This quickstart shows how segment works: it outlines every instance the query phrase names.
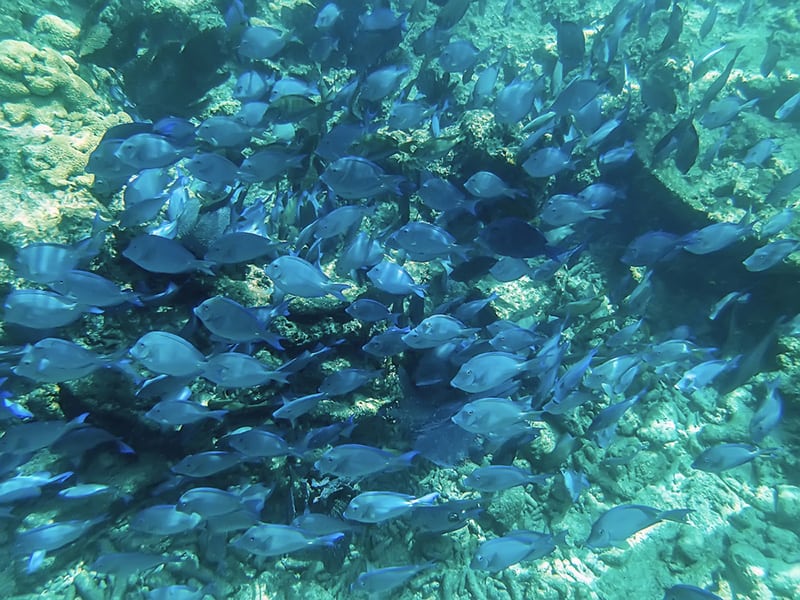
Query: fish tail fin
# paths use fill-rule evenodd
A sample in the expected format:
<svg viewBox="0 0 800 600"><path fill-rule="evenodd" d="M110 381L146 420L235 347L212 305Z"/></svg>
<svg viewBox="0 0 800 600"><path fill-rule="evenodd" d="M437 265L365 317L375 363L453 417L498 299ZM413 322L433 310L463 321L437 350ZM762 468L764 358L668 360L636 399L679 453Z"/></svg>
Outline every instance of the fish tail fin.
<svg viewBox="0 0 800 600"><path fill-rule="evenodd" d="M382 184L382 188L391 194L397 196L403 196L403 191L402 186L406 180L402 175L384 175L381 184Z"/></svg>
<svg viewBox="0 0 800 600"><path fill-rule="evenodd" d="M422 298L426 297L425 296L425 292L427 288L427 285L415 285L411 288L413 292L413 293L417 295Z"/></svg>
<svg viewBox="0 0 800 600"><path fill-rule="evenodd" d="M343 290L347 289L351 286L348 284L330 284L328 288L328 293L334 296L338 299L342 301L348 301L347 298L342 294Z"/></svg>
<svg viewBox="0 0 800 600"><path fill-rule="evenodd" d="M72 428L84 424L89 415L88 411L80 414L67 423L68 427Z"/></svg>
<svg viewBox="0 0 800 600"><path fill-rule="evenodd" d="M229 411L224 409L208 411L208 416L220 422L222 421L224 417Z"/></svg>
<svg viewBox="0 0 800 600"><path fill-rule="evenodd" d="M259 337L259 339L263 341L275 349L281 351L286 349L280 344L281 336L268 331L263 331Z"/></svg>
<svg viewBox="0 0 800 600"><path fill-rule="evenodd" d="M46 550L37 550L31 554L28 564L26 568L26 573L30 574L35 572L40 569L44 561L46 554Z"/></svg>
<svg viewBox="0 0 800 600"><path fill-rule="evenodd" d="M315 541L315 545L332 546L345 537L345 534L341 532L337 532L319 537Z"/></svg>
<svg viewBox="0 0 800 600"><path fill-rule="evenodd" d="M414 458L419 455L419 451L410 451L396 457L392 461L392 466L400 469L410 467Z"/></svg>
<svg viewBox="0 0 800 600"><path fill-rule="evenodd" d="M125 297L127 302L137 307L144 307L144 303L142 301L139 297L139 295L134 292L129 292Z"/></svg>
<svg viewBox="0 0 800 600"><path fill-rule="evenodd" d="M122 454L136 454L135 450L123 441L121 439L117 439L115 442L117 446L118 451Z"/></svg>
<svg viewBox="0 0 800 600"><path fill-rule="evenodd" d="M676 522L681 523L688 523L688 515L694 512L692 509L674 509L672 510L665 511L659 515L661 520L667 520Z"/></svg>
<svg viewBox="0 0 800 600"><path fill-rule="evenodd" d="M433 505L439 497L439 492L434 492L415 499L411 502L414 506L419 505Z"/></svg>
<svg viewBox="0 0 800 600"><path fill-rule="evenodd" d="M62 483L71 477L75 473L72 471L67 471L53 477L50 482L53 483Z"/></svg>
<svg viewBox="0 0 800 600"><path fill-rule="evenodd" d="M269 372L270 381L276 382L284 385L289 383L288 376L289 378L289 374L279 370L274 370Z"/></svg>
<svg viewBox="0 0 800 600"><path fill-rule="evenodd" d="M217 276L212 269L212 267L217 265L214 261L202 260L199 259L195 261L195 268L200 271L208 275Z"/></svg>
<svg viewBox="0 0 800 600"><path fill-rule="evenodd" d="M780 447L771 447L767 448L762 448L758 450L758 456L763 456L769 458L776 458L780 457L783 449Z"/></svg>

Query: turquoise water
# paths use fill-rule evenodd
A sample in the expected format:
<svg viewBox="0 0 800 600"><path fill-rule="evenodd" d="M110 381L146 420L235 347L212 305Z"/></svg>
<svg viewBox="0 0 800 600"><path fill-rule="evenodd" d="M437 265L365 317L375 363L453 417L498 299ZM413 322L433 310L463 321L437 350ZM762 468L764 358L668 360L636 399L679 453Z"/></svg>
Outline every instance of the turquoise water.
<svg viewBox="0 0 800 600"><path fill-rule="evenodd" d="M636 2L572 4L450 1L384 3L20 3L0 17L0 216L4 312L1 335L0 510L2 597L115 598L457 598L796 598L800 593L796 451L796 203L798 198L797 9L778 3L677 4Z"/></svg>

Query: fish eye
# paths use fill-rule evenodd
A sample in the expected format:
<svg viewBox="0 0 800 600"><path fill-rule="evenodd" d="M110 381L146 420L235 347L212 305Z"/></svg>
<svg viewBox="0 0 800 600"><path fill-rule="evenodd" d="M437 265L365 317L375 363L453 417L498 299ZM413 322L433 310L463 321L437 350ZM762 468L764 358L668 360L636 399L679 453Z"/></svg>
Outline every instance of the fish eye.
<svg viewBox="0 0 800 600"><path fill-rule="evenodd" d="M459 514L456 512L449 512L447 516L447 521L450 522L458 522L459 520Z"/></svg>

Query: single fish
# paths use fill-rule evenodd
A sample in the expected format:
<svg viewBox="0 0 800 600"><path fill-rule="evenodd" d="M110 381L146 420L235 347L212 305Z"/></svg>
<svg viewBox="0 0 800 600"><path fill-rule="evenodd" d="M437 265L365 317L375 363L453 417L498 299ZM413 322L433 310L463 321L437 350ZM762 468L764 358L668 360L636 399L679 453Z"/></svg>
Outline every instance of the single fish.
<svg viewBox="0 0 800 600"><path fill-rule="evenodd" d="M211 332L220 338L233 342L249 342L264 341L279 350L283 349L280 344L278 335L266 329L272 317L273 306L265 309L249 309L231 299L220 296L215 296L206 300L193 309L193 312Z"/></svg>
<svg viewBox="0 0 800 600"><path fill-rule="evenodd" d="M425 262L455 254L460 255L462 252L453 236L439 226L423 222L417 221L405 225L394 232L387 240L387 246L404 250L408 259L419 262Z"/></svg>
<svg viewBox="0 0 800 600"><path fill-rule="evenodd" d="M742 262L747 270L753 272L760 272L771 268L779 264L791 254L797 251L800 246L800 241L787 238L773 241L757 249L748 257Z"/></svg>
<svg viewBox="0 0 800 600"><path fill-rule="evenodd" d="M537 229L525 221L516 217L501 217L488 223L481 233L481 237L493 252L504 256L518 258L530 258L549 253L549 247L546 237Z"/></svg>
<svg viewBox="0 0 800 600"><path fill-rule="evenodd" d="M168 562L176 561L176 559L159 554L139 552L121 552L117 553L110 553L101 555L93 562L88 566L92 571L108 575L112 575L125 581L134 574L153 569Z"/></svg>
<svg viewBox="0 0 800 600"><path fill-rule="evenodd" d="M469 328L456 318L449 315L436 314L426 318L402 337L403 341L411 348L420 349L432 348L446 342L461 338L469 337L478 332L479 328Z"/></svg>
<svg viewBox="0 0 800 600"><path fill-rule="evenodd" d="M554 536L550 534L542 533L526 530L516 530L505 536L488 540L480 544L469 566L473 569L495 573L520 562L541 558L553 552L557 546L565 543L567 531L563 531Z"/></svg>
<svg viewBox="0 0 800 600"><path fill-rule="evenodd" d="M26 346L17 366L12 368L13 373L42 383L54 383L70 381L84 377L106 366L110 366L114 361L102 357L90 350L67 340L56 338L44 338L32 345Z"/></svg>
<svg viewBox="0 0 800 600"><path fill-rule="evenodd" d="M176 506L178 510L189 514L196 513L205 519L231 513L243 507L241 497L231 492L211 487L200 487L187 490L180 497Z"/></svg>
<svg viewBox="0 0 800 600"><path fill-rule="evenodd" d="M286 456L295 453L288 443L279 435L262 429L245 426L225 435L223 439L231 447L245 456L252 458L264 458Z"/></svg>
<svg viewBox="0 0 800 600"><path fill-rule="evenodd" d="M197 527L203 519L199 514L182 512L174 505L155 505L139 511L131 520L129 525L133 530L151 535L168 536L187 532Z"/></svg>
<svg viewBox="0 0 800 600"><path fill-rule="evenodd" d="M711 384L715 378L722 374L726 370L735 368L739 359L723 359L706 361L697 365L686 371L680 380L675 384L675 388L680 390L685 393L690 393L703 388Z"/></svg>
<svg viewBox="0 0 800 600"><path fill-rule="evenodd" d="M356 481L383 472L389 472L409 468L414 457L418 455L417 451L412 451L399 455L377 448L356 444L342 444L334 447L325 452L314 464L315 469L324 475L331 475L341 478Z"/></svg>
<svg viewBox="0 0 800 600"><path fill-rule="evenodd" d="M360 298L349 305L344 311L350 316L364 323L372 323L389 320L392 324L396 324L399 313L393 313L383 304L375 300L367 298Z"/></svg>
<svg viewBox="0 0 800 600"><path fill-rule="evenodd" d="M458 530L467 525L468 521L479 515L484 510L484 504L482 500L469 499L465 500L455 500L435 505L419 505L410 513L409 520L411 528L420 534L429 534L434 535L447 533Z"/></svg>
<svg viewBox="0 0 800 600"><path fill-rule="evenodd" d="M0 483L0 505L13 503L33 498L37 498L41 496L41 487L55 483L62 483L71 477L75 473L68 471L52 477L49 472L42 472L29 475L17 475Z"/></svg>
<svg viewBox="0 0 800 600"><path fill-rule="evenodd" d="M749 221L749 215L745 215L742 220L737 223L729 222L714 223L694 232L686 235L680 243L684 250L693 254L703 255L718 251L729 246L752 233L753 229Z"/></svg>
<svg viewBox="0 0 800 600"><path fill-rule="evenodd" d="M412 276L401 266L396 263L386 260L382 260L367 272L367 276L373 284L380 290L390 294L404 296L412 293L424 298L426 286L416 284Z"/></svg>
<svg viewBox="0 0 800 600"><path fill-rule="evenodd" d="M748 167L758 166L763 167L764 163L771 158L774 153L780 149L775 139L768 138L758 142L749 148L745 156L742 160L742 164Z"/></svg>
<svg viewBox="0 0 800 600"><path fill-rule="evenodd" d="M663 511L648 506L624 504L615 507L607 511L593 524L591 532L586 544L590 548L596 550L611 546L622 548L626 547L625 543L628 538L639 531L665 520L681 523L686 523L687 516L693 511L689 509L678 509Z"/></svg>
<svg viewBox="0 0 800 600"><path fill-rule="evenodd" d="M85 427L85 421L89 413L83 413L69 421L54 420L46 421L34 421L11 425L5 429L5 433L0 439L0 454L15 454L22 455L54 445L71 431Z"/></svg>
<svg viewBox="0 0 800 600"><path fill-rule="evenodd" d="M564 149L557 147L546 147L536 151L522 163L522 167L529 176L536 178L547 178L557 174L565 170L575 170L575 164L572 160L569 152Z"/></svg>
<svg viewBox="0 0 800 600"><path fill-rule="evenodd" d="M783 121L791 118L794 114L800 104L800 92L797 92L783 103L776 111L774 115L775 119Z"/></svg>
<svg viewBox="0 0 800 600"><path fill-rule="evenodd" d="M128 302L137 306L142 306L142 303L134 292L122 289L113 282L95 273L77 270L71 270L58 279L50 282L49 287L60 294L73 298L77 303L100 307L116 306Z"/></svg>
<svg viewBox="0 0 800 600"><path fill-rule="evenodd" d="M322 7L317 14L314 25L315 29L324 30L330 29L335 25L341 14L341 11L335 3L329 2Z"/></svg>
<svg viewBox="0 0 800 600"><path fill-rule="evenodd" d="M232 542L232 546L261 557L269 557L282 555L313 547L331 547L344 537L344 533L338 532L322 536L317 536L295 527L288 525L264 523L251 527L238 538Z"/></svg>
<svg viewBox="0 0 800 600"><path fill-rule="evenodd" d="M350 368L336 371L325 377L317 390L329 397L345 395L359 388L368 382L378 377L383 374L383 370L369 370Z"/></svg>
<svg viewBox="0 0 800 600"><path fill-rule="evenodd" d="M440 494L435 492L419 497L394 492L378 491L360 493L351 500L342 514L347 519L363 523L379 523L405 515L419 505L433 505Z"/></svg>
<svg viewBox="0 0 800 600"><path fill-rule="evenodd" d="M236 164L223 156L213 153L199 153L186 163L185 167L195 178L205 182L226 185L230 185L234 183L237 178L238 168Z"/></svg>
<svg viewBox="0 0 800 600"><path fill-rule="evenodd" d="M28 574L36 571L41 567L47 552L61 548L83 537L91 528L104 521L107 517L98 517L93 519L64 521L42 525L16 534L12 549L15 554L30 555L27 570Z"/></svg>
<svg viewBox="0 0 800 600"><path fill-rule="evenodd" d="M395 93L400 87L409 69L406 65L387 65L368 74L364 79L359 88L359 99L369 102L378 102Z"/></svg>
<svg viewBox="0 0 800 600"><path fill-rule="evenodd" d="M186 456L177 463L171 467L171 472L188 477L207 477L232 468L243 462L243 457L236 453L220 451L208 451Z"/></svg>
<svg viewBox="0 0 800 600"><path fill-rule="evenodd" d="M15 271L22 277L33 282L47 284L60 280L72 270L76 268L82 257L80 250L70 245L39 242L30 244L19 249L12 265Z"/></svg>
<svg viewBox="0 0 800 600"><path fill-rule="evenodd" d="M369 594L383 594L395 589L402 585L422 571L429 569L436 566L436 562L432 561L419 565L410 565L387 567L378 569L374 569L360 573L351 587L351 592L361 592Z"/></svg>
<svg viewBox="0 0 800 600"><path fill-rule="evenodd" d="M466 487L480 492L489 493L507 490L513 487L531 484L543 485L552 475L536 475L511 465L493 465L485 467L480 467L474 470L461 483Z"/></svg>
<svg viewBox="0 0 800 600"><path fill-rule="evenodd" d="M534 413L522 402L513 401L507 398L497 398L489 397L474 400L464 405L450 420L466 431L490 437L508 437L509 434L532 429L529 420L534 418Z"/></svg>
<svg viewBox="0 0 800 600"><path fill-rule="evenodd" d="M152 331L141 337L129 351L132 356L153 373L169 375L176 377L187 377L197 375L201 373L206 364L205 357L187 340L171 333L160 331Z"/></svg>
<svg viewBox="0 0 800 600"><path fill-rule="evenodd" d="M487 352L473 357L461 366L454 378L450 381L450 385L469 393L479 393L487 391L506 383L515 377L522 374L529 369L535 362L528 361L523 357L514 354L498 352Z"/></svg>
<svg viewBox="0 0 800 600"><path fill-rule="evenodd" d="M265 269L267 276L272 280L276 287L285 293L306 298L322 297L330 294L342 301L347 300L342 291L350 287L350 284L341 284L332 282L318 267L299 257L286 255L278 258L271 262Z"/></svg>
<svg viewBox="0 0 800 600"><path fill-rule="evenodd" d="M275 28L264 26L249 26L243 31L238 49L240 56L254 60L260 60L272 58L281 52L291 37L290 32L282 32Z"/></svg>
<svg viewBox="0 0 800 600"><path fill-rule="evenodd" d="M649 266L670 257L679 246L680 235L662 231L650 231L639 236L630 242L620 260L625 264L632 266Z"/></svg>
<svg viewBox="0 0 800 600"><path fill-rule="evenodd" d="M721 597L709 591L692 585L684 584L677 584L666 590L664 595L663 600L722 600Z"/></svg>
<svg viewBox="0 0 800 600"><path fill-rule="evenodd" d="M155 273L175 274L191 272L197 270L213 276L212 262L198 259L178 241L154 235L144 234L133 239L121 254L143 269Z"/></svg>
<svg viewBox="0 0 800 600"><path fill-rule="evenodd" d="M145 413L145 417L153 421L162 425L175 427L195 423L208 418L212 418L220 422L229 411L223 409L219 410L211 410L207 407L197 402L186 400L169 399L159 402Z"/></svg>
<svg viewBox="0 0 800 600"><path fill-rule="evenodd" d="M203 367L202 376L220 387L230 389L236 389L260 386L272 382L284 384L288 383L288 375L276 369L272 369L257 359L245 354L234 352L228 352L211 356Z"/></svg>
<svg viewBox="0 0 800 600"><path fill-rule="evenodd" d="M767 384L767 392L763 402L754 413L750 422L749 428L752 441L759 444L780 422L782 416L783 406L783 400L779 391L780 378L776 378Z"/></svg>
<svg viewBox="0 0 800 600"><path fill-rule="evenodd" d="M691 466L696 469L718 474L722 472L749 462L761 456L775 458L777 448L760 449L752 445L739 443L722 443L707 449L700 454L693 462Z"/></svg>
<svg viewBox="0 0 800 600"><path fill-rule="evenodd" d="M89 313L103 313L102 309L78 303L71 298L43 290L27 289L15 289L4 299L4 319L7 323L35 329L48 329L66 326L76 321L83 315Z"/></svg>
<svg viewBox="0 0 800 600"><path fill-rule="evenodd" d="M526 195L523 191L509 187L508 184L495 174L487 171L479 171L466 180L464 186L467 191L474 196L484 199L490 199L502 197L514 198Z"/></svg>

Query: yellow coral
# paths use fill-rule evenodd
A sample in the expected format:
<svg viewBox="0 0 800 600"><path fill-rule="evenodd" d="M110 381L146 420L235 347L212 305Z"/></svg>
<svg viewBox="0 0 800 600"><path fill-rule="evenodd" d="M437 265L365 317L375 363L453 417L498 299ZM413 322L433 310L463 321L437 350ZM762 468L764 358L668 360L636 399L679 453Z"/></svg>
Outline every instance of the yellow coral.
<svg viewBox="0 0 800 600"><path fill-rule="evenodd" d="M87 159L85 154L75 149L72 138L66 135L54 135L43 143L27 145L23 150L26 165L48 183L56 187L66 186L70 178L84 171Z"/></svg>
<svg viewBox="0 0 800 600"><path fill-rule="evenodd" d="M35 67L32 59L37 53L37 49L28 43L21 40L8 40L0 41L0 71L10 75L27 74L35 72Z"/></svg>
<svg viewBox="0 0 800 600"><path fill-rule="evenodd" d="M74 23L65 20L55 15L47 14L39 18L34 25L34 31L42 36L52 47L64 50L73 49L81 30Z"/></svg>
<svg viewBox="0 0 800 600"><path fill-rule="evenodd" d="M30 91L24 83L12 79L4 75L0 74L0 98L5 100L12 99L18 99L26 97L30 94Z"/></svg>
<svg viewBox="0 0 800 600"><path fill-rule="evenodd" d="M0 98L15 100L31 95L42 98L51 98L64 106L68 111L82 112L103 104L91 86L76 74L77 64L71 58L63 56L51 48L38 49L29 43L17 40L2 40L0 44Z"/></svg>

